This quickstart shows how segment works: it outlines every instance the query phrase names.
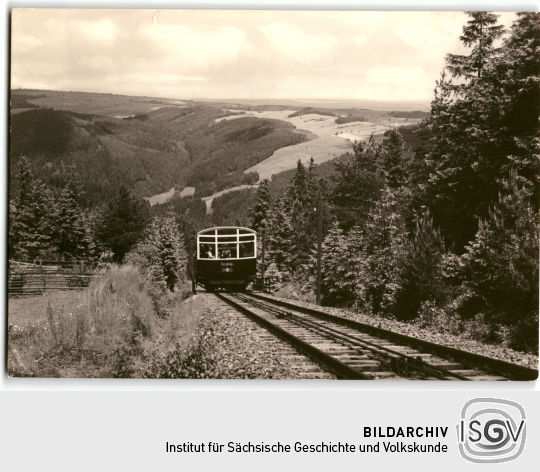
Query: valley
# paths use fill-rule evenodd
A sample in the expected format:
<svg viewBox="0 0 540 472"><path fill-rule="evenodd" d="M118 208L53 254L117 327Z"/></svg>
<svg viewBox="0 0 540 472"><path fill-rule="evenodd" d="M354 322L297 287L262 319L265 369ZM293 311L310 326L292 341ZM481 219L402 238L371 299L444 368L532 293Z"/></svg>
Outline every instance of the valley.
<svg viewBox="0 0 540 472"><path fill-rule="evenodd" d="M88 204L98 201L124 183L152 205L165 203L174 196L203 198L210 214L213 200L226 193L253 187L261 180L295 168L298 159L307 164L311 158L318 165L352 151L353 141L364 141L371 135L380 136L390 128L418 123L425 112L396 112L359 108L314 106L286 101L281 105L275 103L198 101L84 92L16 89L11 93L11 178L16 187L16 170L19 157L26 154L48 183L62 187L66 168L75 167L85 188Z"/></svg>

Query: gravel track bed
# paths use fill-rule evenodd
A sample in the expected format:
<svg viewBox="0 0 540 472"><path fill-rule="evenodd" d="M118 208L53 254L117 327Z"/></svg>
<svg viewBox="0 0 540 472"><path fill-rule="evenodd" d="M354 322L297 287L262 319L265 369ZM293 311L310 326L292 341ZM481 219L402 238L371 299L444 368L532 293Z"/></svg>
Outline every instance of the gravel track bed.
<svg viewBox="0 0 540 472"><path fill-rule="evenodd" d="M201 326L208 327L208 336L212 337L212 342L213 357L219 365L217 369L220 378L279 379L335 379L335 376L327 372L307 357L299 353L287 343L281 340L253 321L213 295L205 293L201 293L196 296L202 304Z"/></svg>
<svg viewBox="0 0 540 472"><path fill-rule="evenodd" d="M487 344L474 340L464 338L450 334L439 333L425 328L421 328L407 323L389 319L375 315L367 315L362 313L331 307L323 307L310 303L298 300L293 300L275 296L270 294L265 294L265 296L279 300L322 311L329 314L356 321L382 328L398 333L477 354L486 356L517 364L531 368L538 369L539 361L537 355L517 351L504 346Z"/></svg>

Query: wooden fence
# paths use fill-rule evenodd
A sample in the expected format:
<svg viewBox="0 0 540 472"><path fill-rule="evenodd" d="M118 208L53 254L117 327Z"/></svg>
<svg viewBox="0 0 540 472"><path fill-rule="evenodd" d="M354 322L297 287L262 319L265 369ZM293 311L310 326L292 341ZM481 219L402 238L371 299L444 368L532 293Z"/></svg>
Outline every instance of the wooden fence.
<svg viewBox="0 0 540 472"><path fill-rule="evenodd" d="M81 261L57 261L35 262L14 261L10 259L9 263L8 280L8 296L15 296L38 295L48 291L69 290L79 290L87 287L92 279L95 275L95 267Z"/></svg>

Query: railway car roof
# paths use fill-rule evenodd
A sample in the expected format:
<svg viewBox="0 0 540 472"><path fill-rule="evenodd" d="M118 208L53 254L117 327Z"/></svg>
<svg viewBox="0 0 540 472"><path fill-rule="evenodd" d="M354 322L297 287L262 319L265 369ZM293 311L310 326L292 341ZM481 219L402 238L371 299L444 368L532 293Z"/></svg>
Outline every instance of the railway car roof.
<svg viewBox="0 0 540 472"><path fill-rule="evenodd" d="M236 226L216 226L218 227L213 227L204 229L198 232L197 235L199 235L207 233L212 233L216 231L217 230L226 230L237 229L245 231L251 233L256 233L256 231L252 229L246 227Z"/></svg>

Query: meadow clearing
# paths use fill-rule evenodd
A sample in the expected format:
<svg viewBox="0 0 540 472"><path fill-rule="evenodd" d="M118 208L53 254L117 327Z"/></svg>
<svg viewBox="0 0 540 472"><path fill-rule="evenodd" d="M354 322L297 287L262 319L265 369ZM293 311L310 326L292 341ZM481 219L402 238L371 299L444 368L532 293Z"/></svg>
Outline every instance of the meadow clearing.
<svg viewBox="0 0 540 472"><path fill-rule="evenodd" d="M216 120L232 120L247 116L276 119L287 121L292 124L300 131L308 131L310 140L297 144L280 148L269 157L253 166L247 168L244 172L258 172L260 179L269 178L273 175L286 170L293 169L299 159L306 165L312 157L316 165L337 157L352 150L353 141L364 141L372 135L380 135L394 127L418 123L419 119L393 117L382 111L365 110L361 112L365 117L366 121L355 121L340 124L336 122L336 116L316 113L299 114L293 110L274 110L264 111L236 110L244 114L233 114Z"/></svg>

